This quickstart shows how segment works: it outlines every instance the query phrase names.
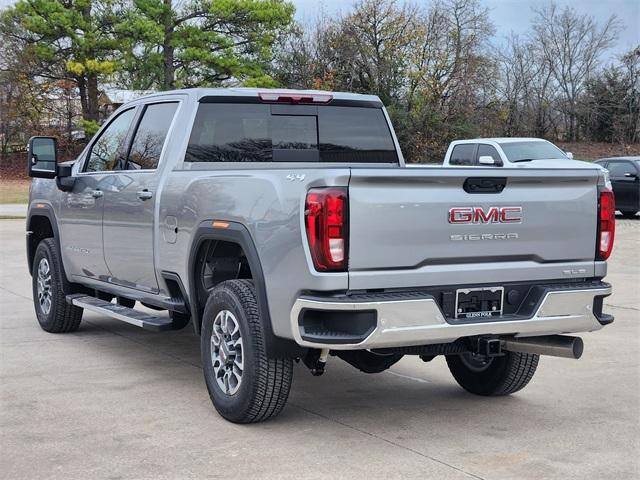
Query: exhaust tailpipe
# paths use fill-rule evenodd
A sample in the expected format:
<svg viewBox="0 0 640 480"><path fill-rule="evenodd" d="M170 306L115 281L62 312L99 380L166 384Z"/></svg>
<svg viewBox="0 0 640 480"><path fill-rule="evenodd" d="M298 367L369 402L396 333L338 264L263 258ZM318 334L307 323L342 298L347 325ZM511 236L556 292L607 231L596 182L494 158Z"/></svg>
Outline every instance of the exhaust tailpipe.
<svg viewBox="0 0 640 480"><path fill-rule="evenodd" d="M502 339L502 349L509 351L515 352L554 356L567 358L578 359L582 356L584 345L581 337L576 337L561 335L550 335L546 336Z"/></svg>

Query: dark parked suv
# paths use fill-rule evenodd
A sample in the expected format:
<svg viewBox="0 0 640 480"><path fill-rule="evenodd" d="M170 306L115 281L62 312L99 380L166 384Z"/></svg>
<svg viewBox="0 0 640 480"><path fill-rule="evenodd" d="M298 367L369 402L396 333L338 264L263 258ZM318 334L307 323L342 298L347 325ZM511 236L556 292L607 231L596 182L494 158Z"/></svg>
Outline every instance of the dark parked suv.
<svg viewBox="0 0 640 480"><path fill-rule="evenodd" d="M606 168L610 172L611 181L615 196L616 208L626 217L634 217L640 209L640 157L614 157L598 160L596 163Z"/></svg>

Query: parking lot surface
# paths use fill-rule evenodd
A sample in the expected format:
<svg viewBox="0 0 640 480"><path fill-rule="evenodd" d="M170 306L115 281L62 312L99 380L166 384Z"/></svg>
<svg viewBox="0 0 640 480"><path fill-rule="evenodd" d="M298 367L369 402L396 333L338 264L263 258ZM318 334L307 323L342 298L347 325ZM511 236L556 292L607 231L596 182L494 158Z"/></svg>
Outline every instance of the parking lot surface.
<svg viewBox="0 0 640 480"><path fill-rule="evenodd" d="M524 390L507 398L480 398L466 393L453 381L442 356L427 364L415 357L406 357L384 374L366 375L331 357L324 377L313 378L303 366L297 365L289 403L281 415L269 423L243 426L226 423L213 409L204 384L199 357L199 341L190 326L179 332L151 333L86 311L78 333L53 335L41 331L35 318L25 257L24 220L0 220L0 466L1 477L6 479L57 478L153 479L212 478L235 479L266 478L331 478L542 479L617 479L640 478L640 219L618 221L616 244L606 279L614 285L614 294L605 300L606 311L616 316L614 324L598 332L584 334L585 354L579 361L543 356L533 381Z"/></svg>

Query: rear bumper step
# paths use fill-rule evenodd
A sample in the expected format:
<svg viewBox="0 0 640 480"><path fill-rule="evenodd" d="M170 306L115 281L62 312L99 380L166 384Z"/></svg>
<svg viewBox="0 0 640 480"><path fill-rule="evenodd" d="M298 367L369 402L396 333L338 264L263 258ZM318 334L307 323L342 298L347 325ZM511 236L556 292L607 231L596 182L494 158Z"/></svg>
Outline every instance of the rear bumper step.
<svg viewBox="0 0 640 480"><path fill-rule="evenodd" d="M146 313L123 306L115 304L90 296L83 294L73 294L66 297L67 303L71 304L96 313L102 314L151 331L158 331L171 330L173 323L170 317L161 317L150 315Z"/></svg>
<svg viewBox="0 0 640 480"><path fill-rule="evenodd" d="M346 350L410 346L452 342L461 337L484 335L505 335L517 337L525 337L594 331L603 327L597 302L611 294L611 285L603 282L548 288L541 296L540 300L527 318L510 316L494 317L489 321L476 320L465 322L445 317L435 298L418 292L369 294L337 297L301 297L296 300L292 309L290 319L295 341L302 346ZM351 317L358 319L351 323Z"/></svg>

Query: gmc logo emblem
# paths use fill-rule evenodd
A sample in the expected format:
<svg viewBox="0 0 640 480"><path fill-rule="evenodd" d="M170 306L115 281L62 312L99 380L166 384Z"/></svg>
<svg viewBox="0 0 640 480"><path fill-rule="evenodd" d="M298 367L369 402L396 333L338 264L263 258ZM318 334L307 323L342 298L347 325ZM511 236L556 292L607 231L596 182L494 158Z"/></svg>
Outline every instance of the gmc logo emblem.
<svg viewBox="0 0 640 480"><path fill-rule="evenodd" d="M522 207L518 206L510 207L490 207L486 210L481 207L454 207L449 210L449 223L456 224L481 224L504 223L522 223Z"/></svg>

